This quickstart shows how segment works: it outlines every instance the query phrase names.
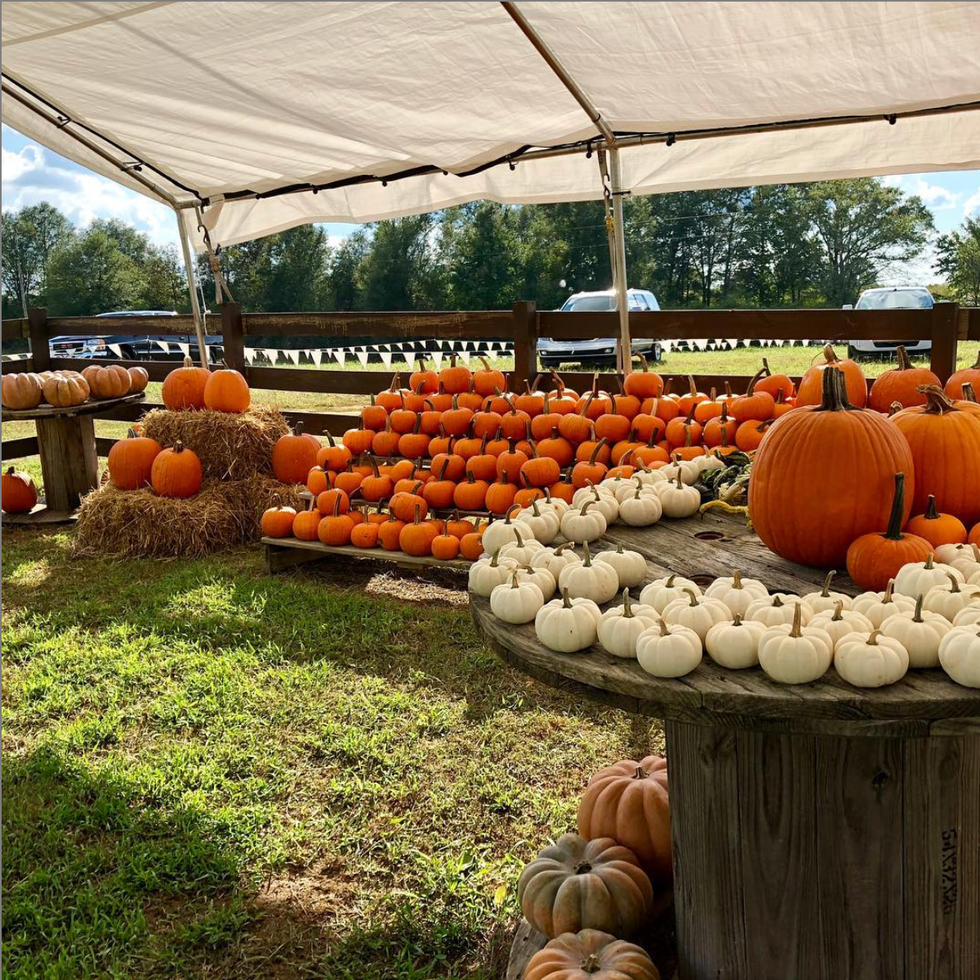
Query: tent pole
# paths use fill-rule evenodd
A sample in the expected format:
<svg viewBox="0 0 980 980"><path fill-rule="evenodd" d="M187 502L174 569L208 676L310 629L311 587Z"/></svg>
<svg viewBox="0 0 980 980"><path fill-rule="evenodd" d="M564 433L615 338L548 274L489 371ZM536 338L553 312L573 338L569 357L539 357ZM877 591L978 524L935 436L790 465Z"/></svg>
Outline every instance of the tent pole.
<svg viewBox="0 0 980 980"><path fill-rule="evenodd" d="M199 357L202 367L208 370L208 352L205 338L204 321L198 297L193 260L193 255L180 211L175 211L185 268L194 324L199 350Z"/></svg>
<svg viewBox="0 0 980 980"><path fill-rule="evenodd" d="M622 201L623 197L619 153L618 147L608 148L613 224L610 235L613 252L613 281L616 295L620 326L620 340L617 360L620 372L624 375L630 373L632 361L626 265L625 238Z"/></svg>

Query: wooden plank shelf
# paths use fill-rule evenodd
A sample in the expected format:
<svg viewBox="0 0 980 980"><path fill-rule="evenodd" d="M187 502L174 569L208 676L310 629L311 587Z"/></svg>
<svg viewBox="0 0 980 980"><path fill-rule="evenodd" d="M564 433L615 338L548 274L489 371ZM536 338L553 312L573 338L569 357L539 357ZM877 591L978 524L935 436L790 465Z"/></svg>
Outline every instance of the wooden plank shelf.
<svg viewBox="0 0 980 980"><path fill-rule="evenodd" d="M399 551L387 551L381 548L365 549L348 546L327 546L318 541L307 541L294 538L278 538L264 537L260 540L264 548L266 570L271 573L293 566L327 558L354 560L370 560L417 570L421 568L439 569L468 574L472 563L464 559L442 560L428 556L420 557L408 555Z"/></svg>
<svg viewBox="0 0 980 980"><path fill-rule="evenodd" d="M23 410L2 409L2 421L43 420L69 418L92 414L100 414L122 406L135 404L144 400L145 394L141 392L117 398L101 399L89 399L78 405L62 407L43 404L33 409Z"/></svg>

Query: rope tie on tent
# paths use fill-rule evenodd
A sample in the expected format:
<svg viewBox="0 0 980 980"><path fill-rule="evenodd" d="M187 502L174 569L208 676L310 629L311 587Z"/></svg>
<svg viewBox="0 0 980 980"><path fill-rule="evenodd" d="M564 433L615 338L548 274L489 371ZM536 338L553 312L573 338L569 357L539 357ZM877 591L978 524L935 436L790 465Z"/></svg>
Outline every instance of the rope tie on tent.
<svg viewBox="0 0 980 980"><path fill-rule="evenodd" d="M609 171L606 150L600 147L597 151L598 161L602 185L605 217L605 223L607 235L612 236L614 232L614 223L612 203L611 177Z"/></svg>
<svg viewBox="0 0 980 980"><path fill-rule="evenodd" d="M220 262L220 245L216 250L212 245L208 229L204 225L200 209L195 208L198 218L198 230L202 232L209 264L215 284L215 305L221 305L227 298L227 302L234 302L234 298L221 271Z"/></svg>

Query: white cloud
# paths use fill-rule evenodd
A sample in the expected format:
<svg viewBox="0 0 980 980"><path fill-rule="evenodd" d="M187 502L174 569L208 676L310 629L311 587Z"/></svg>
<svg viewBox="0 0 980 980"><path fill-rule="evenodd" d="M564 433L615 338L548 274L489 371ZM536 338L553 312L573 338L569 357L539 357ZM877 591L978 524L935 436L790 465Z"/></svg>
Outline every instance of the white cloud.
<svg viewBox="0 0 980 980"><path fill-rule="evenodd" d="M905 175L899 174L894 175L888 175L881 178L883 185L895 187L901 187L903 183Z"/></svg>
<svg viewBox="0 0 980 980"><path fill-rule="evenodd" d="M918 176L913 186L909 188L910 192L918 196L935 211L948 210L954 209L961 196L959 193L955 193L937 184L930 184Z"/></svg>
<svg viewBox="0 0 980 980"><path fill-rule="evenodd" d="M116 218L147 234L154 244L177 243L176 220L171 209L101 176L84 170L48 164L44 148L29 143L17 152L2 149L2 197L4 209L16 209L45 201L60 209L77 227L84 227L96 218Z"/></svg>
<svg viewBox="0 0 980 980"><path fill-rule="evenodd" d="M980 213L980 187L964 202L963 210L964 218L971 216L975 211Z"/></svg>

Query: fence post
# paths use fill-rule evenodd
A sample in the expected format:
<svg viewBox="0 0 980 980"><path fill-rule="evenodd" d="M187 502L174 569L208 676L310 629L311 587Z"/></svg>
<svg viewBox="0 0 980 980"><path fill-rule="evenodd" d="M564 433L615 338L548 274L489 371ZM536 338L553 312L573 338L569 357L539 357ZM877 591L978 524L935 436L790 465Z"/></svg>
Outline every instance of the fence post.
<svg viewBox="0 0 980 980"><path fill-rule="evenodd" d="M236 302L220 303L224 358L226 366L244 373L245 367L243 322L241 304Z"/></svg>
<svg viewBox="0 0 980 980"><path fill-rule="evenodd" d="M941 384L945 384L949 377L956 369L958 337L958 304L953 302L940 302L933 305L931 325L931 369L939 378Z"/></svg>
<svg viewBox="0 0 980 980"><path fill-rule="evenodd" d="M512 311L513 318L514 350L515 368L514 366L512 390L519 390L524 381L533 382L538 373L536 307L534 302L520 301L513 304Z"/></svg>
<svg viewBox="0 0 980 980"><path fill-rule="evenodd" d="M51 363L46 308L31 307L28 312L29 328L29 336L32 358L32 370L36 373L49 370Z"/></svg>

